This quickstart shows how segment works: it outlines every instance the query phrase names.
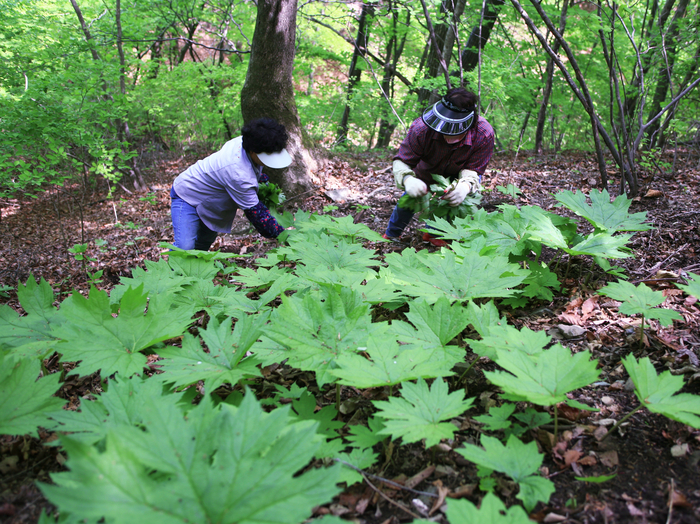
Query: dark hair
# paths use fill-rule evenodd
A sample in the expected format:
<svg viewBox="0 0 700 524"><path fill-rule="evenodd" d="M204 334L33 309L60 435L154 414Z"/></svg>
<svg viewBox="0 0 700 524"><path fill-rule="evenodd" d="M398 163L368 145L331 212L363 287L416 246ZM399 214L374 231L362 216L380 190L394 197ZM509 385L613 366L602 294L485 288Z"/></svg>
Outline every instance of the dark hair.
<svg viewBox="0 0 700 524"><path fill-rule="evenodd" d="M261 153L268 153L280 151L286 147L288 136L285 127L274 120L270 118L261 118L250 121L242 129L242 148L248 152Z"/></svg>
<svg viewBox="0 0 700 524"><path fill-rule="evenodd" d="M445 100L463 109L466 109L470 111L475 110L478 102L478 97L476 94L461 87L449 89L444 97Z"/></svg>

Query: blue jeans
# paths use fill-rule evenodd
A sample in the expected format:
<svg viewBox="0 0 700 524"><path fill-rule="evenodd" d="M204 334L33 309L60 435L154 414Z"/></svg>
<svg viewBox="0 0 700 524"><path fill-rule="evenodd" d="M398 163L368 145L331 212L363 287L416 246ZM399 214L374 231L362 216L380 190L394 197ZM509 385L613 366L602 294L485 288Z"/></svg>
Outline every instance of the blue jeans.
<svg viewBox="0 0 700 524"><path fill-rule="evenodd" d="M399 237L410 222L414 214L413 211L399 207L397 203L388 222L387 228L385 233L387 237L394 238Z"/></svg>
<svg viewBox="0 0 700 524"><path fill-rule="evenodd" d="M174 240L173 244L180 249L188 250L195 249L205 251L209 250L216 238L217 234L206 226L199 217L195 208L183 200L178 196L173 188L171 188L171 216L174 233Z"/></svg>

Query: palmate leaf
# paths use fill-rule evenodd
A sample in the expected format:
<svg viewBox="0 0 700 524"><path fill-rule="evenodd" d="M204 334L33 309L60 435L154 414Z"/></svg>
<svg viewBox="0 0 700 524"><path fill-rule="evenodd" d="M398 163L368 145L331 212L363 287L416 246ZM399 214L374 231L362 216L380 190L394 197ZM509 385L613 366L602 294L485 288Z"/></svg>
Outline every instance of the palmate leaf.
<svg viewBox="0 0 700 524"><path fill-rule="evenodd" d="M68 455L67 472L52 475L53 485L41 485L42 491L61 511L77 518L100 519L118 524L130 524L134 522L175 523L197 522L255 524L263 523L296 524L309 517L314 506L328 502L339 490L335 485L340 475L339 466L297 474L312 458L319 445L315 438L315 425L310 423L292 423L284 407L265 414L251 393L247 393L238 409L223 403L215 406L207 397L186 416L173 403L165 404L152 397L144 398L140 407L145 424L142 430L122 425L109 431L103 446L94 447L65 436L61 442Z"/></svg>
<svg viewBox="0 0 700 524"><path fill-rule="evenodd" d="M341 476L338 482L346 482L348 486L354 483L363 481L364 479L361 473L354 468L365 470L375 464L378 458L378 454L367 448L363 449L354 448L348 453L341 453L336 456L336 460L340 462L343 467L341 471Z"/></svg>
<svg viewBox="0 0 700 524"><path fill-rule="evenodd" d="M469 320L469 315L467 309L459 303L451 305L449 300L445 297L441 297L431 305L428 301L419 299L411 302L409 312L405 314L407 318L419 331L432 334L440 345L446 345L465 329Z"/></svg>
<svg viewBox="0 0 700 524"><path fill-rule="evenodd" d="M589 194L591 201L590 206L586 200L586 196L582 192L576 193L566 190L554 195L555 199L578 215L584 218L594 226L597 231L606 231L610 234L620 231L645 231L651 229L650 225L644 223L646 212L630 214L628 211L632 201L623 194L618 196L612 203L607 189L600 192L594 189Z"/></svg>
<svg viewBox="0 0 700 524"><path fill-rule="evenodd" d="M569 248L563 250L572 255L590 255L596 257L610 258L612 259L627 258L633 256L631 250L625 247L632 235L626 234L612 236L608 233L599 233L590 235L577 244Z"/></svg>
<svg viewBox="0 0 700 524"><path fill-rule="evenodd" d="M41 365L38 359L14 361L10 358L0 356L0 435L20 435L29 434L38 438L37 430L38 426L47 427L54 425L46 415L61 408L67 401L52 395L59 389L59 382L60 374L56 373L37 380L41 370Z"/></svg>
<svg viewBox="0 0 700 524"><path fill-rule="evenodd" d="M298 262L295 273L300 277L313 282L335 284L340 284L350 287L354 287L361 284L365 279L374 277L375 271L369 266L376 266L380 263L375 259L375 253L359 244L353 244L343 239L336 239L326 234L316 235L298 236L290 241L290 246L278 249L278 253L286 255L290 259Z"/></svg>
<svg viewBox="0 0 700 524"><path fill-rule="evenodd" d="M357 425L350 426L349 433L345 438L355 446L361 449L371 448L376 444L386 439L387 437L379 433L384 427L384 421L379 417L371 417L367 419L368 427Z"/></svg>
<svg viewBox="0 0 700 524"><path fill-rule="evenodd" d="M352 216L335 217L328 215L321 215L313 214L308 221L297 225L298 229L303 233L324 230L331 234L341 237L360 238L374 242L381 242L383 239L380 234L372 230L366 225L362 223L355 224Z"/></svg>
<svg viewBox="0 0 700 524"><path fill-rule="evenodd" d="M5 304L0 305L0 349L16 348L29 344L33 344L32 355L42 356L49 351L56 338L51 334L52 326L62 321L53 305L54 297L53 291L49 284L42 278L39 285L31 274L25 285L18 285L17 293L20 303L27 314L20 317L17 312Z"/></svg>
<svg viewBox="0 0 700 524"><path fill-rule="evenodd" d="M62 303L59 314L66 320L62 325L55 327L52 333L62 341L55 347L62 355L62 361L82 361L77 369L83 376L101 370L102 376L106 377L117 372L128 376L135 373L141 374L147 358L139 352L159 342L181 335L191 320L188 308L172 309L168 299L157 296L148 301L140 286L126 291L121 299L118 317L113 318L107 294L94 288L90 292L89 299L75 292Z"/></svg>
<svg viewBox="0 0 700 524"><path fill-rule="evenodd" d="M174 294L182 290L184 286L190 284L196 280L196 278L176 273L165 259L161 259L156 262L149 260L144 260L146 269L138 267L133 268L131 277L120 277L120 285L114 287L110 293L110 302L117 305L126 291L129 287L135 288L142 284L144 292L151 296L160 295Z"/></svg>
<svg viewBox="0 0 700 524"><path fill-rule="evenodd" d="M455 450L470 461L482 467L502 473L510 477L520 485L520 491L516 497L522 500L525 507L528 511L532 510L538 501L547 503L551 495L555 490L554 484L549 480L538 476L537 472L544 458L538 451L535 441L525 444L512 434L504 445L496 438L481 434L481 443L483 448L470 444L465 444L465 448Z"/></svg>
<svg viewBox="0 0 700 524"><path fill-rule="evenodd" d="M220 323L215 317L211 319L206 329L199 332L209 351L204 351L198 338L186 333L183 339L182 348L170 346L158 352L163 359L160 363L163 373L156 377L165 382L171 382L178 386L186 386L204 380L206 391L211 392L226 383L236 385L242 378L260 376L260 372L257 366L259 362L254 356L245 358L246 353L261 334L261 328L266 320L264 316L250 316L244 315L236 323L235 328L232 332L230 318Z"/></svg>
<svg viewBox="0 0 700 524"><path fill-rule="evenodd" d="M688 273L687 279L688 283L687 285L677 284L677 287L683 290L688 294L700 299L700 275L691 273Z"/></svg>
<svg viewBox="0 0 700 524"><path fill-rule="evenodd" d="M479 335L483 337L487 336L492 328L502 325L506 325L507 320L501 316L492 300L481 305L477 305L471 300L466 306L468 323L476 330Z"/></svg>
<svg viewBox="0 0 700 524"><path fill-rule="evenodd" d="M629 353L622 361L635 386L635 393L642 405L650 411L661 414L672 419L695 428L700 428L700 396L686 393L676 394L684 385L683 376L674 376L667 370L658 376L649 358L645 357L638 361Z"/></svg>
<svg viewBox="0 0 700 524"><path fill-rule="evenodd" d="M492 360L497 360L498 356L496 351L501 350L507 352L521 351L528 355L536 355L542 352L551 339L544 331L533 331L526 327L521 330L503 323L503 324L491 326L487 334L483 336L481 341L470 340L469 344L472 350L480 356L486 357Z"/></svg>
<svg viewBox="0 0 700 524"><path fill-rule="evenodd" d="M429 389L424 380L420 379L416 383L406 382L401 385L401 398L392 397L387 401L373 401L374 405L379 409L378 416L384 419L385 427L378 433L392 436L393 439L401 437L404 443L416 442L425 438L426 449L437 444L444 438L452 438L457 428L453 423L444 421L461 415L471 407L474 399L464 400L464 393L460 391L448 393L448 384L443 379L435 379Z"/></svg>
<svg viewBox="0 0 700 524"><path fill-rule="evenodd" d="M361 354L347 352L340 355L336 358L337 368L331 370L331 374L337 378L339 383L359 388L366 388L386 386L421 378L431 378L451 375L451 369L460 358L451 358L450 354L444 351L419 348L413 349L407 349L399 345L392 336L387 335L383 339L375 336L368 340L365 351L369 359Z"/></svg>
<svg viewBox="0 0 700 524"><path fill-rule="evenodd" d="M514 292L512 288L520 284L528 274L515 264L509 263L506 257L497 257L480 256L476 253L467 253L459 262L451 251L445 250L441 253L434 253L427 257L423 254L416 253L413 249L406 249L401 254L391 253L386 256L386 261L396 281L401 281L405 294L419 296L432 304L442 297L446 297L451 301L464 301L481 297L505 297L512 296Z"/></svg>
<svg viewBox="0 0 700 524"><path fill-rule="evenodd" d="M523 206L520 210L520 215L528 221L527 232L531 238L551 247L559 249L564 249L569 248L561 230L554 225L549 213L538 207L534 206Z"/></svg>
<svg viewBox="0 0 700 524"><path fill-rule="evenodd" d="M465 524L469 523L490 524L532 524L533 521L529 519L527 513L519 506L513 506L507 509L503 503L494 493L490 492L483 498L479 509L469 501L465 499L448 499L446 514L448 522L452 524Z"/></svg>
<svg viewBox="0 0 700 524"><path fill-rule="evenodd" d="M500 372L485 372L486 377L505 392L504 398L519 401L526 401L545 406L567 401L566 393L595 382L598 378L597 360L590 360L590 351L585 351L572 355L570 351L557 343L552 348L530 356L523 351L509 351L501 349L496 350L496 362L510 373Z"/></svg>
<svg viewBox="0 0 700 524"><path fill-rule="evenodd" d="M663 303L666 299L661 291L654 291L643 283L636 286L626 281L620 281L616 283L611 283L599 290L598 293L622 302L619 308L619 312L626 315L640 314L647 318L658 319L663 326L667 326L672 324L673 320L683 320L683 318L678 312L668 309L659 309L654 307Z"/></svg>
<svg viewBox="0 0 700 524"><path fill-rule="evenodd" d="M158 405L157 409L166 411L170 409L170 405L176 405L183 396L177 393L171 393L163 396L163 383L157 380L128 379L119 379L115 377L102 385L104 389L100 395L96 395L94 400L80 399L79 411L63 410L49 414L52 420L59 424L55 429L65 433L70 433L71 439L75 439L87 444L93 444L103 440L109 432L116 428L127 426L135 426L144 424L144 414L141 407L144 398L149 398Z"/></svg>
<svg viewBox="0 0 700 524"><path fill-rule="evenodd" d="M366 347L368 338L372 333L381 334L381 330L386 329L386 324L372 324L369 305L363 302L359 293L344 287L323 287L319 293L308 293L302 297L296 295L289 297L283 296L281 305L273 311L268 325L263 328L264 337L251 348L265 364L280 362L288 358L289 365L305 370L315 371L317 382L321 386L336 379L327 372L336 366L335 359L345 351L357 352L359 348Z"/></svg>

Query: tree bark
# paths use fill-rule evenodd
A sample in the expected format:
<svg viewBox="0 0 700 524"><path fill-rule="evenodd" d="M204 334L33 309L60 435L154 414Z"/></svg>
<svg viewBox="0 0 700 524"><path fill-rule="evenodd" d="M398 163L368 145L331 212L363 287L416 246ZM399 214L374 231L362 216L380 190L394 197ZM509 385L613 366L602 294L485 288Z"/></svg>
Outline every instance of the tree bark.
<svg viewBox="0 0 700 524"><path fill-rule="evenodd" d="M292 79L295 51L297 0L258 0L257 20L251 47L251 54L245 82L241 92L241 106L243 118L247 122L256 118L267 117L274 118L286 127L289 137L287 149L293 159L293 164L285 170L267 170L272 180L280 185L290 197L297 196L314 188L310 173L318 168L318 161L304 143L302 129L295 101Z"/></svg>
<svg viewBox="0 0 700 524"><path fill-rule="evenodd" d="M486 0L482 24L477 24L472 30L462 53L462 67L465 72L473 71L478 65L480 50L484 49L500 12L500 8L505 4L505 0Z"/></svg>
<svg viewBox="0 0 700 524"><path fill-rule="evenodd" d="M358 60L365 56L367 47L368 37L368 19L373 13L373 4L363 3L360 15L357 36L355 42L348 75L349 80L348 82L346 103L338 130L337 143L347 139L351 100L355 85L361 80L361 69L357 67Z"/></svg>
<svg viewBox="0 0 700 524"><path fill-rule="evenodd" d="M679 31L679 20L685 16L689 0L680 0L666 35L662 37L661 48L664 59L662 63L664 64L660 69L658 82L657 83L649 110L649 120L653 117L661 110L663 101L665 100L671 84L671 76L675 65L677 39ZM654 147L656 142L659 126L661 122L657 119L655 123L648 128L647 135L649 139L649 147Z"/></svg>
<svg viewBox="0 0 700 524"><path fill-rule="evenodd" d="M546 69L546 81L542 95L542 102L538 112L535 139L535 151L538 155L543 153L543 140L544 130L546 123L547 109L554 81L554 62L552 58L548 57ZM564 0L559 23L559 32L563 35L565 31L568 6L568 0ZM553 51L558 54L560 47L560 43L556 40L552 47Z"/></svg>

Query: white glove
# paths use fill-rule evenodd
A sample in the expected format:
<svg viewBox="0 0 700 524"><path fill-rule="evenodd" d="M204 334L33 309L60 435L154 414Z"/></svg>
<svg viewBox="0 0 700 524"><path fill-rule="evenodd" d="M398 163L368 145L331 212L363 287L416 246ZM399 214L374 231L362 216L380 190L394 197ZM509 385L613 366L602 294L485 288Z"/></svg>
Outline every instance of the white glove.
<svg viewBox="0 0 700 524"><path fill-rule="evenodd" d="M455 207L459 206L464 200L468 194L474 193L482 189L478 175L475 171L467 170L462 170L459 174L460 179L455 188L451 191L443 196L442 198L447 201L450 206Z"/></svg>
<svg viewBox="0 0 700 524"><path fill-rule="evenodd" d="M404 179L403 184L407 194L413 198L417 198L426 195L428 192L428 188L426 184L421 180L411 175L407 175Z"/></svg>

